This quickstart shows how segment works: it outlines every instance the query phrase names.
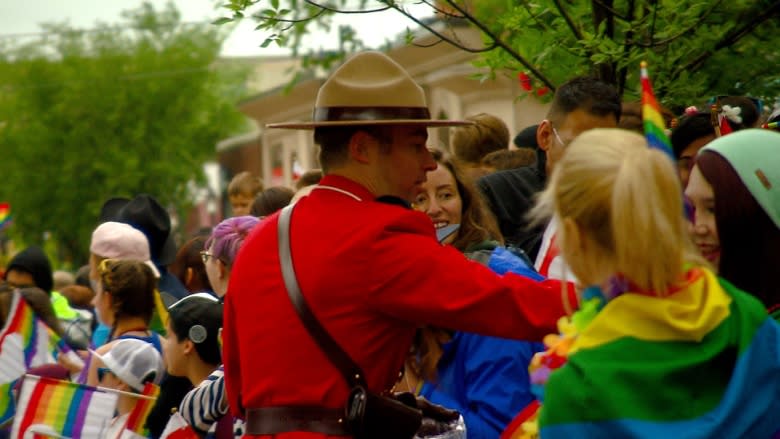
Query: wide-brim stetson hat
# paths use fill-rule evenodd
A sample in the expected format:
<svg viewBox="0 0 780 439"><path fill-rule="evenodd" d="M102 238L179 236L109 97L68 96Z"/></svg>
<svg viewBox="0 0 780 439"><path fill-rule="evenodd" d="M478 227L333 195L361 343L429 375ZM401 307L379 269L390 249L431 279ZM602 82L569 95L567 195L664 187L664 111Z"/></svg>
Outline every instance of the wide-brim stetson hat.
<svg viewBox="0 0 780 439"><path fill-rule="evenodd" d="M473 122L462 120L439 120L431 118L423 90L399 64L381 52L370 51L357 54L350 58L333 73L319 89L311 122L300 121L269 124L268 128L309 129L320 127L382 125L419 125L435 127L472 125Z"/></svg>

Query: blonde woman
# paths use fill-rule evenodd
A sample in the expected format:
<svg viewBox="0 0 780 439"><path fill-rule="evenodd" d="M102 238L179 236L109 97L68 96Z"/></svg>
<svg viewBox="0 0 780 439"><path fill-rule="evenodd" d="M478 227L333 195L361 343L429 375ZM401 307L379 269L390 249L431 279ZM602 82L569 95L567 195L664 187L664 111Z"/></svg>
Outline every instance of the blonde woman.
<svg viewBox="0 0 780 439"><path fill-rule="evenodd" d="M647 148L644 137L618 129L600 129L583 133L569 147L542 196L536 214L547 211L558 223L561 252L584 289L582 307L570 324L563 324L561 354L569 347L565 364L548 375L538 423L540 437L769 437L780 429L780 354L780 327L768 317L761 302L716 277L689 241L683 214L682 192L674 165L663 153ZM550 351L531 367L552 369Z"/></svg>

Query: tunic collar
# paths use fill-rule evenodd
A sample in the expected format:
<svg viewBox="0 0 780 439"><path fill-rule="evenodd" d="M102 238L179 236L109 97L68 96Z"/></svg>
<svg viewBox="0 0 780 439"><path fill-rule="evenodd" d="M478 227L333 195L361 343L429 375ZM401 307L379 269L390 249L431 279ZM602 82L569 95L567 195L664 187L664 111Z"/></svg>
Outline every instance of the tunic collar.
<svg viewBox="0 0 780 439"><path fill-rule="evenodd" d="M328 190L341 193L346 196L361 201L370 201L375 199L375 195L370 192L367 188L356 182L348 178L336 175L325 175L314 190L320 191L323 190Z"/></svg>

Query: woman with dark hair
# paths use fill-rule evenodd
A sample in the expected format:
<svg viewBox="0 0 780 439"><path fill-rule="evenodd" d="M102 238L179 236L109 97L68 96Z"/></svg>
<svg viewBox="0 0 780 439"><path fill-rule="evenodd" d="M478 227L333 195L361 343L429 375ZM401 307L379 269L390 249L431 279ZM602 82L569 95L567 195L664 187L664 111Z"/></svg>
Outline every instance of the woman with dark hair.
<svg viewBox="0 0 780 439"><path fill-rule="evenodd" d="M427 181L423 186L424 190L417 195L413 204L414 209L428 213L431 217L437 230L452 225L459 224L459 230L443 240L443 244L449 244L463 252L468 252L476 249L486 242L492 242L493 246L497 243L503 242L495 220L485 207L482 199L460 166L455 164L454 160L437 150L432 150L433 159L438 163L436 170L427 173ZM455 208L447 208L448 204Z"/></svg>
<svg viewBox="0 0 780 439"><path fill-rule="evenodd" d="M739 288L752 294L761 300L774 318L780 318L780 290L777 286L776 275L780 267L780 134L765 130L752 129L740 131L713 141L699 153L685 192L695 208L695 215L693 223L693 238L702 254L718 269L718 274Z"/></svg>
<svg viewBox="0 0 780 439"><path fill-rule="evenodd" d="M532 400L529 384L528 366L533 354L543 348L543 344L502 339L461 332L453 332L438 328L426 327L418 331L410 358L396 389L418 393L434 403L457 410L464 416L469 438L496 438L516 413ZM412 207L429 215L437 230L458 224L459 228L442 241L464 252L466 256L482 263L500 274L510 271L541 279L527 267L531 264L501 246L503 240L495 222L475 188L458 165L439 151L432 151L438 165L436 169L427 173L427 178Z"/></svg>
<svg viewBox="0 0 780 439"><path fill-rule="evenodd" d="M292 189L282 186L274 186L266 189L259 193L255 198L251 206L250 215L262 218L270 215L288 205L291 201L295 193Z"/></svg>
<svg viewBox="0 0 780 439"><path fill-rule="evenodd" d="M191 293L204 292L211 292L212 290L201 255L208 234L195 236L181 246L178 251L175 260L168 268L169 272L181 281L182 285Z"/></svg>
<svg viewBox="0 0 780 439"><path fill-rule="evenodd" d="M243 422L239 420L233 421L228 414L228 407L224 384L224 370L220 363L211 368L207 377L196 383L192 382L196 387L185 396L180 405L180 412L185 420L197 430L203 433L216 431L217 438L235 430L237 436L241 435ZM241 216L225 219L213 228L212 232L204 244L204 250L200 252L210 282L216 295L223 299L226 293L232 266L242 244L255 225L259 224L259 219L253 216Z"/></svg>

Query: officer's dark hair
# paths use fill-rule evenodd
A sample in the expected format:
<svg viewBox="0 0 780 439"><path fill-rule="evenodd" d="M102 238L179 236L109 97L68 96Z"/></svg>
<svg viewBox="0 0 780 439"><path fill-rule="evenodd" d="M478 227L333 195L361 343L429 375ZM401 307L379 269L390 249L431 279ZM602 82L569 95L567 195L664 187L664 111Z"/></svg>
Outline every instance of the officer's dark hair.
<svg viewBox="0 0 780 439"><path fill-rule="evenodd" d="M679 159L684 149L689 145L696 140L706 136L715 136L715 131L712 125L710 113L704 112L698 112L693 114L685 116L680 120L678 126L673 129L671 135L671 141L675 157Z"/></svg>
<svg viewBox="0 0 780 439"><path fill-rule="evenodd" d="M338 127L317 127L314 131L314 140L315 144L319 145L319 160L323 173L327 174L331 167L341 165L347 161L348 155L348 147L351 137L358 132L362 131L379 140L381 145L388 147L392 142L393 132L391 126L340 126Z"/></svg>
<svg viewBox="0 0 780 439"><path fill-rule="evenodd" d="M621 115L621 100L614 86L595 78L589 77L574 77L557 88L549 113L548 111L547 119L561 124L567 115L577 110L583 110L588 113L597 116L613 115L617 124Z"/></svg>

